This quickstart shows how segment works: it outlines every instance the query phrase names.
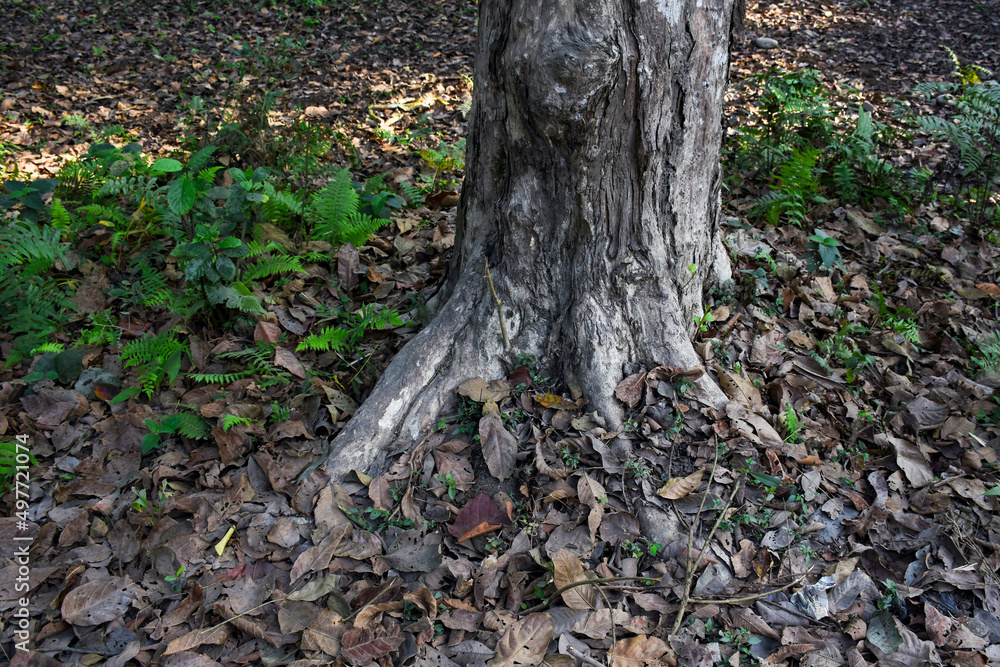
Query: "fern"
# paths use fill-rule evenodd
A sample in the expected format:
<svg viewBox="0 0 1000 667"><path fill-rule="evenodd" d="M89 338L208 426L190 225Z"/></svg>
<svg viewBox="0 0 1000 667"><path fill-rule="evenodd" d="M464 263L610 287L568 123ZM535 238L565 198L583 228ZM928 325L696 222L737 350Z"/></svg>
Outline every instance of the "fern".
<svg viewBox="0 0 1000 667"><path fill-rule="evenodd" d="M295 257L281 256L275 257L267 257L259 258L256 263L248 267L244 272L244 277L249 280L259 280L265 278L290 272L299 272L303 271L299 258Z"/></svg>
<svg viewBox="0 0 1000 667"><path fill-rule="evenodd" d="M770 224L777 225L782 216L801 227L807 220L807 215L811 204L826 203L826 199L819 195L819 182L817 178L816 165L820 152L817 148L803 151L794 151L791 159L781 167L775 189L760 199L756 208Z"/></svg>
<svg viewBox="0 0 1000 667"><path fill-rule="evenodd" d="M341 351L347 343L350 337L350 333L347 329L338 327L326 327L318 334L311 334L299 343L296 349L299 351L305 350L322 351Z"/></svg>
<svg viewBox="0 0 1000 667"><path fill-rule="evenodd" d="M341 351L347 347L355 347L360 341L366 331L383 329L389 326L401 326L403 323L398 312L385 308L378 310L376 304L366 304L354 313L348 313L346 319L346 326L336 327L326 327L317 334L311 334L297 345L297 350L330 351Z"/></svg>
<svg viewBox="0 0 1000 667"><path fill-rule="evenodd" d="M29 461L31 465L37 466L38 462L32 453L26 450L25 446L17 442L0 441L0 494L6 493L19 468L23 468Z"/></svg>
<svg viewBox="0 0 1000 667"><path fill-rule="evenodd" d="M160 425L162 430L172 433L179 433L191 439L198 440L210 439L211 434L211 430L206 421L200 416L196 414L187 412L172 415L166 418Z"/></svg>
<svg viewBox="0 0 1000 667"><path fill-rule="evenodd" d="M290 380L290 374L285 370L277 366L273 362L275 351L275 345L259 341L255 346L240 350L219 354L219 358L240 361L247 364L249 368L246 372L246 376L253 376L259 387L263 389L279 384L287 384Z"/></svg>
<svg viewBox="0 0 1000 667"><path fill-rule="evenodd" d="M75 220L71 213L65 208L58 197L53 197L50 208L51 222L52 227L61 231L69 230L72 227Z"/></svg>
<svg viewBox="0 0 1000 667"><path fill-rule="evenodd" d="M252 425L253 423L251 419L230 414L223 415L222 424L223 430L226 431L230 430L233 426L240 425Z"/></svg>
<svg viewBox="0 0 1000 667"><path fill-rule="evenodd" d="M229 373L202 373L190 374L189 377L200 383L226 385L246 377L252 373L249 369L244 371Z"/></svg>
<svg viewBox="0 0 1000 667"><path fill-rule="evenodd" d="M929 97L944 94L957 96L957 114L948 120L935 116L921 116L916 119L919 126L935 138L945 140L958 149L963 178L973 183L964 189L971 201L972 223L981 228L986 221L1000 212L1000 206L992 202L997 191L1000 178L1000 84L995 81L982 82L979 75L989 75L990 71L977 66L963 67L953 52L949 51L955 65L955 74L962 83L924 83L913 88L917 93Z"/></svg>
<svg viewBox="0 0 1000 667"><path fill-rule="evenodd" d="M409 182L403 182L399 184L399 189L406 200L409 206L414 207L423 202L423 192L416 186Z"/></svg>
<svg viewBox="0 0 1000 667"><path fill-rule="evenodd" d="M170 330L155 336L147 335L123 346L121 359L125 368L139 368L139 388L149 399L165 378L171 386L179 372L183 356L188 350L188 345L174 338L174 331Z"/></svg>
<svg viewBox="0 0 1000 667"><path fill-rule="evenodd" d="M335 171L333 180L321 191L315 195L308 209L307 216L316 237L337 246L348 243L358 246L362 245L375 233L390 221L380 218L375 218L359 213L361 199L353 184L349 173L346 167Z"/></svg>

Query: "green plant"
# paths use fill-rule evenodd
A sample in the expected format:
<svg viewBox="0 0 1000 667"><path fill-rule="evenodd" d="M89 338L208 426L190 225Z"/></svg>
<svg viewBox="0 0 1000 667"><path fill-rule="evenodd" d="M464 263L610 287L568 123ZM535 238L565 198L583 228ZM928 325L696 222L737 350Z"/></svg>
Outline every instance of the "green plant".
<svg viewBox="0 0 1000 667"><path fill-rule="evenodd" d="M782 423L785 434L785 441L789 443L796 443L800 441L800 437L799 432L802 426L797 413L791 403L788 403L782 415Z"/></svg>
<svg viewBox="0 0 1000 667"><path fill-rule="evenodd" d="M814 234L809 236L807 247L816 252L824 269L829 270L837 266L844 268L843 261L839 250L840 242L830 236L822 230L818 229L814 229Z"/></svg>
<svg viewBox="0 0 1000 667"><path fill-rule="evenodd" d="M126 389L112 399L112 403L120 402L144 392L148 399L165 379L170 386L178 375L183 357L188 353L188 344L175 339L176 331L172 329L156 335L147 335L123 346L121 356L124 368L138 368L139 385Z"/></svg>
<svg viewBox="0 0 1000 667"><path fill-rule="evenodd" d="M429 192L436 192L453 183L442 178L444 174L461 172L465 165L464 159L466 141L463 139L450 146L441 141L436 149L429 148L418 151L419 156L423 159L426 165L433 169L433 173L429 176L423 176Z"/></svg>
<svg viewBox="0 0 1000 667"><path fill-rule="evenodd" d="M289 420L291 416L291 410L286 407L280 406L277 401L274 401L272 405L272 410L268 420L274 423L281 423Z"/></svg>
<svg viewBox="0 0 1000 667"><path fill-rule="evenodd" d="M709 306L706 303L704 312L701 316L695 315L694 320L697 332L707 332L711 323L715 321L715 316L711 311Z"/></svg>
<svg viewBox="0 0 1000 667"><path fill-rule="evenodd" d="M264 314L264 310L258 299L244 282L237 280L237 259L248 256L250 248L238 238L226 235L233 229L233 223L216 223L197 225L193 240L176 246L172 254L182 261L189 296L181 310L189 317L203 309L219 305L249 313Z"/></svg>
<svg viewBox="0 0 1000 667"><path fill-rule="evenodd" d="M629 540L623 540L620 545L622 555L628 558L639 558L644 555L645 551L641 542Z"/></svg>
<svg viewBox="0 0 1000 667"><path fill-rule="evenodd" d="M646 478L651 474L650 468L637 459L631 459L626 462L626 471L633 475L634 479L639 480Z"/></svg>
<svg viewBox="0 0 1000 667"><path fill-rule="evenodd" d="M755 113L751 112L733 135L732 149L737 152L741 165L753 170L761 170L768 174L775 165L788 160L793 149L802 149L818 143L825 144L831 134L833 113L818 71L806 69L784 71L773 68L744 80L744 86L760 90Z"/></svg>
<svg viewBox="0 0 1000 667"><path fill-rule="evenodd" d="M19 472L27 470L28 465L38 466L38 462L27 446L27 436L18 436L12 441L0 441L0 496L10 488L11 483Z"/></svg>
<svg viewBox="0 0 1000 667"><path fill-rule="evenodd" d="M223 430L227 432L235 426L240 425L249 426L253 424L252 419L231 414L227 414L222 417L222 422L221 422Z"/></svg>
<svg viewBox="0 0 1000 667"><path fill-rule="evenodd" d="M456 498L457 494L457 482L454 478L451 472L444 473L446 474L436 476L435 479L439 481L443 485L448 496L453 502Z"/></svg>
<svg viewBox="0 0 1000 667"><path fill-rule="evenodd" d="M578 467L580 463L580 452L571 450L568 445L563 445L560 451L560 455L563 462L568 468L574 469Z"/></svg>
<svg viewBox="0 0 1000 667"><path fill-rule="evenodd" d="M995 373L1000 372L1000 332L995 332L980 339L973 354L971 361L971 366L978 369L979 374Z"/></svg>
<svg viewBox="0 0 1000 667"><path fill-rule="evenodd" d="M956 82L923 83L915 87L914 91L927 97L952 96L956 113L949 119L933 116L920 116L915 119L921 129L939 139L946 140L958 149L963 181L961 190L967 196L971 221L975 229L982 229L990 219L1000 224L1000 204L995 199L1000 190L1000 83L982 80L981 75L989 76L993 73L979 66L962 66L954 53L948 50L953 62Z"/></svg>
<svg viewBox="0 0 1000 667"><path fill-rule="evenodd" d="M274 364L276 345L263 341L258 341L255 345L241 350L236 350L219 354L218 358L244 363L248 368L233 375L236 380L242 377L252 376L258 387L264 389L280 384L287 384L290 380L291 376L286 370ZM225 376L216 376L201 374L193 376L197 381L225 383L233 381Z"/></svg>
<svg viewBox="0 0 1000 667"><path fill-rule="evenodd" d="M875 357L863 351L862 347L857 338L868 333L867 329L858 322L844 322L839 330L832 336L818 342L812 356L826 368L832 370L832 364L836 362L843 365L847 372L845 378L850 383L854 383L858 371L864 368L875 364Z"/></svg>
<svg viewBox="0 0 1000 667"><path fill-rule="evenodd" d="M777 176L777 182L771 191L759 200L756 210L769 224L776 225L784 218L800 227L804 226L808 219L808 214L813 206L829 202L820 193L819 174L822 170L817 167L820 149L793 150L790 158L781 167Z"/></svg>
<svg viewBox="0 0 1000 667"><path fill-rule="evenodd" d="M183 590L186 578L183 574L185 568L182 564L178 569L175 574L164 576L164 582L171 584L171 589L175 592L179 592Z"/></svg>
<svg viewBox="0 0 1000 667"><path fill-rule="evenodd" d="M314 195L306 211L306 220L313 230L314 237L328 242L337 247L348 242L357 247L362 245L375 233L389 221L385 219L361 213L361 197L355 188L347 168L335 170L333 178L325 188Z"/></svg>
<svg viewBox="0 0 1000 667"><path fill-rule="evenodd" d="M147 453L161 446L161 436L178 433L186 437L197 440L201 440L210 438L211 430L202 417L196 414L186 412L170 415L160 423L150 418L143 421L151 432L143 437L142 446L142 453Z"/></svg>
<svg viewBox="0 0 1000 667"><path fill-rule="evenodd" d="M60 267L66 267L69 263L61 231L26 220L9 220L5 226L0 226L0 300L5 306L2 318L6 331L13 336L14 346L5 363L9 366L18 362L44 343L66 323L74 307L70 301L68 286L50 275Z"/></svg>
<svg viewBox="0 0 1000 667"><path fill-rule="evenodd" d="M341 322L340 326L325 327L317 334L311 334L298 344L296 350L337 351L355 348L366 331L380 330L390 326L401 326L403 323L398 312L387 308L377 309L377 304L366 304L353 313L337 309L330 314L322 318L318 322L331 319Z"/></svg>
<svg viewBox="0 0 1000 667"><path fill-rule="evenodd" d="M41 214L46 210L42 197L54 191L58 183L56 179L40 178L27 183L20 181L3 181L3 193L0 193L0 211L18 210L20 219L33 223L37 223Z"/></svg>

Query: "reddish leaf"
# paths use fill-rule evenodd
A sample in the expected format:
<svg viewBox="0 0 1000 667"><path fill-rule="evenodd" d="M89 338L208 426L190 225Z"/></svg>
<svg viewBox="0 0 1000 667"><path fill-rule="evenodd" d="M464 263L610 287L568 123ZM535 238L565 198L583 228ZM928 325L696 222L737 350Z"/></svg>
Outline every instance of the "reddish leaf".
<svg viewBox="0 0 1000 667"><path fill-rule="evenodd" d="M341 657L351 665L365 665L395 650L404 640L400 635L398 626L393 625L388 629L380 627L373 630L366 628L353 628L345 633L341 641L342 650Z"/></svg>
<svg viewBox="0 0 1000 667"><path fill-rule="evenodd" d="M470 502L460 511L452 525L448 527L449 532L461 542L511 524L509 519L486 494L481 494Z"/></svg>

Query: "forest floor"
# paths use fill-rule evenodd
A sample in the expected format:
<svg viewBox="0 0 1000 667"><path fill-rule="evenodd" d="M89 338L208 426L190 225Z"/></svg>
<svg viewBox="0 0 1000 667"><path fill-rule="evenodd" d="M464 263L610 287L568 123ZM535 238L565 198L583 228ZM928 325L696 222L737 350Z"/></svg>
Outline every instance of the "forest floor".
<svg viewBox="0 0 1000 667"><path fill-rule="evenodd" d="M612 433L568 389L538 375L546 360L523 358L506 378L469 378L455 408L419 446L334 485L320 467L330 443L393 355L421 326L424 303L441 282L452 243L476 25L475 1L113 3L5 0L0 50L0 177L35 185L40 192L2 200L11 213L0 229L0 351L0 484L0 653L16 665L515 665L983 665L1000 662L999 386L1000 204L988 158L963 177L968 156L918 127L917 115L951 118L994 71L1000 70L1000 3L920 0L749 3L745 35L733 46L723 200L735 280L713 291L695 339L706 366L732 400L724 414L700 404L681 368L639 368L615 392L630 411L624 429ZM337 177L334 166L349 167L367 211L393 214L349 244L345 230L298 201ZM926 96L913 91L919 83L957 81L951 53L965 70L965 85ZM237 192L266 194L233 209L212 204ZM1000 101L984 109L1000 139ZM211 253L213 270L193 273L200 252ZM500 485L492 476L514 457L514 472ZM248 210L252 232L229 229Z"/></svg>

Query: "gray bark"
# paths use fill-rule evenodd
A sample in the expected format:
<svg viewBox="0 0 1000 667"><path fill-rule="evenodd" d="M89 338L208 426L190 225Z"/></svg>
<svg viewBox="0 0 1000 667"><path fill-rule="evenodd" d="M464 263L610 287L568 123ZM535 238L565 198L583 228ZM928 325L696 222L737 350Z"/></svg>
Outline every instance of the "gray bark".
<svg viewBox="0 0 1000 667"><path fill-rule="evenodd" d="M467 172L459 208L456 245L448 280L435 302L436 318L397 355L364 405L334 441L326 468L338 479L352 470L367 470L378 454L394 444L409 445L427 433L453 396L454 387L471 377L497 378L509 372L514 352L534 354L545 373L580 387L587 400L613 425L620 423L621 408L612 395L628 364L692 367L701 363L690 342L695 314L701 314L703 289L730 276L729 262L721 242L720 211L722 112L734 0L481 0L473 107L468 134ZM483 258L489 262L514 350L504 352L495 304L484 279ZM707 378L703 387L719 399L722 395ZM687 265L698 265L693 281Z"/></svg>

